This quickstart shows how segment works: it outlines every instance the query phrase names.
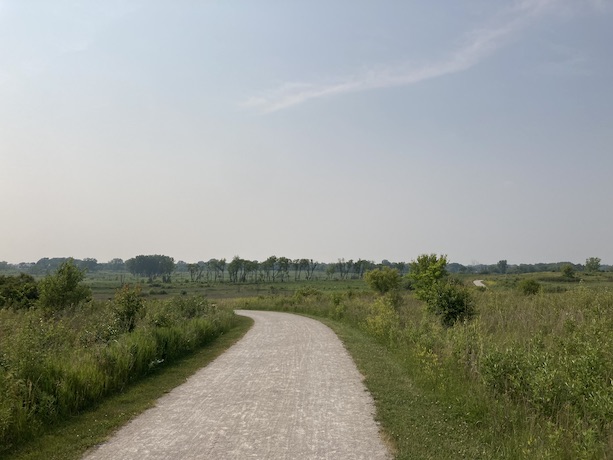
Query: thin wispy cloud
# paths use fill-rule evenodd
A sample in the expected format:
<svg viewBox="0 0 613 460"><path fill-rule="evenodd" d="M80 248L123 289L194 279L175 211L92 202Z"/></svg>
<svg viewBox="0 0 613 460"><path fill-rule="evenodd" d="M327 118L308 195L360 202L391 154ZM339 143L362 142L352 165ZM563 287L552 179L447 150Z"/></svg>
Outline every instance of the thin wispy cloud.
<svg viewBox="0 0 613 460"><path fill-rule="evenodd" d="M494 53L516 37L519 32L538 17L551 11L555 11L557 6L563 4L565 0L519 0L510 8L500 12L490 20L487 26L474 30L467 34L460 45L444 59L434 62L418 65L406 65L386 68L316 83L300 82L286 83L277 88L264 92L245 101L242 106L258 110L263 113L271 113L304 103L310 100L370 90L404 86L464 71L473 67Z"/></svg>

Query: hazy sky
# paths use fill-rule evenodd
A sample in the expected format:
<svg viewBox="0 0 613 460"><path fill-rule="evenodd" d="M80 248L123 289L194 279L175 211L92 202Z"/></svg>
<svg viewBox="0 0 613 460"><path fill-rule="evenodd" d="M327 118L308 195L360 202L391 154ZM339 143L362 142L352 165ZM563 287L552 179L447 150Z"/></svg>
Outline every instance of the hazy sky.
<svg viewBox="0 0 613 460"><path fill-rule="evenodd" d="M334 261L338 258L409 261L422 253L439 252L460 263L585 261L591 255L613 264L613 0L564 0L230 1L68 1L0 0L0 259L15 263L47 257L94 257L101 261L144 254L165 254L188 262L234 256L262 260L271 255Z"/></svg>

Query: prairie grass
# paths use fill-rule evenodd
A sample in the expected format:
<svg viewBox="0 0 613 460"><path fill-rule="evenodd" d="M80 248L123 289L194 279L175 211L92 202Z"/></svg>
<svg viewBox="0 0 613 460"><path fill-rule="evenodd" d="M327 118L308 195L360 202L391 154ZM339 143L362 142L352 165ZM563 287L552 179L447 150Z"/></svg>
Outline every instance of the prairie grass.
<svg viewBox="0 0 613 460"><path fill-rule="evenodd" d="M106 440L118 428L145 410L153 406L156 400L182 383L195 372L205 366L242 337L253 322L250 318L236 316L237 325L210 344L174 362L161 367L125 388L122 392L115 393L105 398L89 409L46 427L41 431L40 435L5 454L7 459L18 460L66 460L82 458L84 452Z"/></svg>
<svg viewBox="0 0 613 460"><path fill-rule="evenodd" d="M131 383L153 372L160 367L198 349L232 327L235 321L232 311L218 308L199 296L175 299L147 301L136 315L130 333L125 327L116 302L94 302L64 310L52 316L38 309L24 310L0 310L0 454L13 446L36 436L46 427L58 421L77 414L99 402L102 398L122 390Z"/></svg>
<svg viewBox="0 0 613 460"><path fill-rule="evenodd" d="M297 290L292 296L263 296L232 301L237 307L295 312L330 319L347 336L366 335L378 345L371 345L372 353L360 352L367 384L376 398L382 425L396 445L398 458L510 458L593 459L613 458L613 293L605 288L587 288L579 282L578 287L568 291L527 296L514 289L473 290L478 315L475 320L444 327L412 294L406 294L398 309L384 298L369 293L350 291L326 293L313 288ZM456 457L450 452L433 455L417 448L416 443L438 444L428 436L440 437L437 443L448 442L457 446ZM419 424L411 410L435 419L422 423L439 425L432 435L414 428Z"/></svg>

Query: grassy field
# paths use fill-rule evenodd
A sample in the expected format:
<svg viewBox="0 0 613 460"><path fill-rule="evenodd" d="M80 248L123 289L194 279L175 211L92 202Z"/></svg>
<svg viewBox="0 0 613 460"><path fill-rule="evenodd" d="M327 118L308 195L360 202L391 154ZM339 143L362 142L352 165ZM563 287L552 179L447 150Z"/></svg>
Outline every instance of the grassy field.
<svg viewBox="0 0 613 460"><path fill-rule="evenodd" d="M309 286L325 292L351 290L364 291L369 290L363 280L357 279L342 280L336 279L330 280L322 279L278 282L242 283L190 281L188 274L174 275L171 283L165 283L160 281L148 282L148 280L136 277L127 273L118 274L111 272L95 272L88 275L85 282L92 288L95 300L108 300L113 298L115 291L125 283L137 284L142 286L142 292L145 297L161 299L176 296L194 295L203 296L209 299L221 299L270 295L291 295L300 287Z"/></svg>
<svg viewBox="0 0 613 460"><path fill-rule="evenodd" d="M18 460L67 460L80 458L86 450L104 441L117 429L139 414L153 405L157 399L184 382L186 378L212 361L241 338L253 323L251 319L244 317L238 317L236 327L220 337L208 346L168 366L162 367L154 374L150 375L128 387L123 391L104 400L96 406L90 409L45 429L42 434L30 442L4 454L3 458Z"/></svg>
<svg viewBox="0 0 613 460"><path fill-rule="evenodd" d="M573 280L554 272L519 275L461 275L461 280L470 290L477 314L473 320L446 328L410 291L403 291L398 304L370 291L364 280L322 280L249 284L191 282L187 277L174 277L172 283L142 283L139 298L146 306L138 313L134 331L118 330L117 290L123 282L137 281L130 276L96 272L85 281L93 290L94 301L47 318L37 310L0 310L0 393L0 426L5 450L10 442L23 446L20 458L27 458L47 445L64 443L62 435L75 436L77 426L107 419L89 412L96 405L86 402L102 393L110 395L106 409L112 412L127 402L120 395L139 384L134 374L154 382L169 354L179 359L194 352L181 337L198 335L196 324L211 324L212 315L240 308L281 310L316 316L335 330L355 359L377 404L377 416L398 458L486 458L613 459L613 273L577 274ZM71 392L86 374L99 375L101 364L120 377L104 378L94 397L81 394L84 404L79 406ZM527 279L537 283L537 294L527 296L520 286ZM47 386L63 372L65 384ZM484 279L487 289L473 287L474 279ZM21 395L21 402L11 403L6 395ZM126 419L120 413L113 427ZM58 424L58 431L47 431ZM82 432L76 437L88 439Z"/></svg>
<svg viewBox="0 0 613 460"><path fill-rule="evenodd" d="M37 438L50 427L70 419L99 404L101 400L123 392L136 382L157 374L159 370L207 346L242 323L232 311L221 308L199 296L180 296L162 300L140 298L138 288L123 287L110 302L93 301L52 311L41 308L20 309L0 308L0 456L12 448Z"/></svg>
<svg viewBox="0 0 613 460"><path fill-rule="evenodd" d="M155 373L129 386L123 391L104 400L94 407L77 415L72 416L46 429L35 439L4 454L3 458L18 460L67 460L80 458L86 450L104 441L118 428L145 410L153 406L156 400L183 382L191 375L212 361L243 336L252 324L252 319L238 316L236 326L210 344L170 365L161 368Z"/></svg>
<svg viewBox="0 0 613 460"><path fill-rule="evenodd" d="M351 291L326 293L313 289L298 290L293 296L273 296L232 300L240 308L271 309L312 315L327 320L342 338L366 377L366 383L376 399L379 419L397 451L397 458L485 458L594 459L613 458L613 296L606 274L581 282L575 282L566 290L542 290L536 295L525 295L503 277L485 279L490 289L472 288L478 316L472 321L444 328L410 293L405 294L401 306L395 309L374 294ZM550 274L540 274L542 286L555 286L558 280Z"/></svg>

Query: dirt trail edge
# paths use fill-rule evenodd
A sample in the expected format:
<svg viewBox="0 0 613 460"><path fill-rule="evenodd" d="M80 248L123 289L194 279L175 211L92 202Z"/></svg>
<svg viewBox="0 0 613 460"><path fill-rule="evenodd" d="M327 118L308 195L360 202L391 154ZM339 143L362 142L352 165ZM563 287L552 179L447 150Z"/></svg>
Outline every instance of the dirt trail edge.
<svg viewBox="0 0 613 460"><path fill-rule="evenodd" d="M140 415L121 429L108 441L85 455L87 460L110 459L337 459L387 459L391 458L379 435L379 429L373 418L374 404L362 381L362 377L338 338L329 328L312 319L284 313L251 311L236 311L255 320L254 326L239 342L208 366L202 369L157 402L157 406Z"/></svg>

